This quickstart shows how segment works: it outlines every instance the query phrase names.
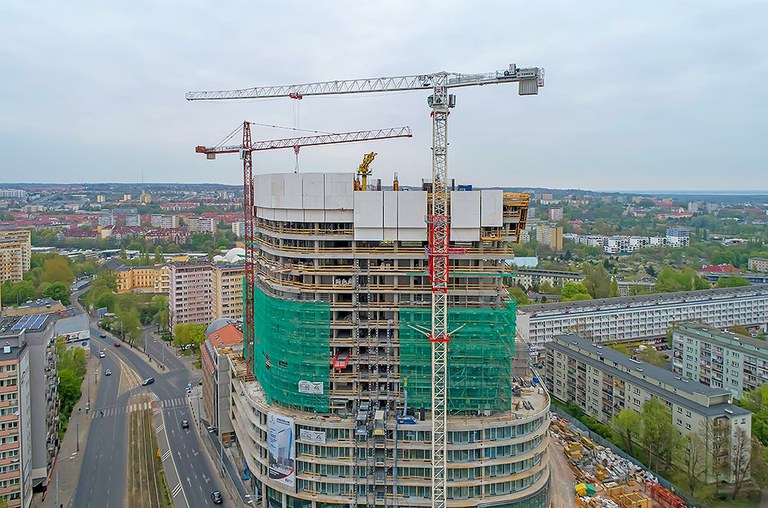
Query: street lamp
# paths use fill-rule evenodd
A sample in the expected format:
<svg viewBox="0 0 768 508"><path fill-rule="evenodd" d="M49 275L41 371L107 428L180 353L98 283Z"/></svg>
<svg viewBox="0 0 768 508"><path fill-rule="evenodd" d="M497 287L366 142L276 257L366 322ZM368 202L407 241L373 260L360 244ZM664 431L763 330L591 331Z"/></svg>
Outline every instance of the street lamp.
<svg viewBox="0 0 768 508"><path fill-rule="evenodd" d="M76 451L80 452L79 451L79 419L81 412L81 408L78 408L78 412L76 420Z"/></svg>

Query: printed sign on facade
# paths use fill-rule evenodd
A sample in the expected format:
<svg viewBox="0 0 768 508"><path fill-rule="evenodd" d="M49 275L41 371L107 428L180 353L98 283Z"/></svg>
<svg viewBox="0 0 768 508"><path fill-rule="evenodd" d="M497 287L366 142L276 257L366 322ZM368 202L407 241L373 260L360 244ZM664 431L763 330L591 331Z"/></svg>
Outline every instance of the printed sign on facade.
<svg viewBox="0 0 768 508"><path fill-rule="evenodd" d="M325 432L319 431L312 431L304 429L300 429L300 437L301 441L308 443L317 444L326 444L326 436Z"/></svg>
<svg viewBox="0 0 768 508"><path fill-rule="evenodd" d="M290 418L270 412L267 419L268 431L268 452L269 478L276 481L292 487L295 486L295 448L294 421Z"/></svg>
<svg viewBox="0 0 768 508"><path fill-rule="evenodd" d="M305 380L300 380L298 384L298 389L299 393L319 395L323 394L323 382L313 382Z"/></svg>

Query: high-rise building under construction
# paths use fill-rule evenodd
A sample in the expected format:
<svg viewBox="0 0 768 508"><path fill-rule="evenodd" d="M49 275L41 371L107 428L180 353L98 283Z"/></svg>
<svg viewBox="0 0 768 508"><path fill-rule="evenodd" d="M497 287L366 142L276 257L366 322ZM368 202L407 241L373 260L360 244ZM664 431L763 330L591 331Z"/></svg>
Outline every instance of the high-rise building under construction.
<svg viewBox="0 0 768 508"><path fill-rule="evenodd" d="M254 344L244 352L249 361L234 365L231 418L251 479L262 495L263 506L286 507L373 506L429 506L431 502L431 360L429 339L431 290L427 251L430 184L424 183L421 190L381 190L376 184L362 190L353 173L266 174L254 178L254 241L255 245ZM505 289L506 262L513 252L511 247L525 224L529 196L495 190L459 190L450 192L451 242L456 251L450 257L449 314L450 341L448 391L448 506L548 507L547 415L550 402L545 392L511 374L515 332L515 306Z"/></svg>

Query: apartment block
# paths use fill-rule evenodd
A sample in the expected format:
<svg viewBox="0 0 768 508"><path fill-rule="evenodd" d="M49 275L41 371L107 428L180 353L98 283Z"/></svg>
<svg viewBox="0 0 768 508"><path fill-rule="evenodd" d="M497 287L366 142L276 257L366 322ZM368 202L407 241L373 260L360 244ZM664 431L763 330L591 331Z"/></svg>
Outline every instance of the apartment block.
<svg viewBox="0 0 768 508"><path fill-rule="evenodd" d="M562 226L548 225L542 225L537 227L537 240L539 244L547 246L556 252L561 252L563 249L563 230Z"/></svg>
<svg viewBox="0 0 768 508"><path fill-rule="evenodd" d="M213 320L212 297L213 286L211 265L207 263L190 262L181 264L173 263L168 265L169 283L169 321L171 329L177 324L184 323L209 323Z"/></svg>
<svg viewBox="0 0 768 508"><path fill-rule="evenodd" d="M672 324L688 321L697 321L719 328L741 325L764 330L768 327L768 287L749 286L744 287L645 295L582 301L523 306L517 309L517 332L530 344L533 351L541 351L545 343L560 334L577 333L599 343L613 341L629 341L665 337L668 329Z"/></svg>
<svg viewBox="0 0 768 508"><path fill-rule="evenodd" d="M243 283L245 275L245 269L243 264L234 265L222 264L216 264L212 266L212 310L214 319L219 319L224 318L233 320L238 322L242 321L243 305Z"/></svg>
<svg viewBox="0 0 768 508"><path fill-rule="evenodd" d="M231 384L229 356L242 357L243 345L243 335L241 330L228 318L214 320L206 329L206 339L201 346L202 392L203 405L211 425L218 428L225 444L234 438L234 431L231 420L228 416L231 412L231 405L230 390Z"/></svg>
<svg viewBox="0 0 768 508"><path fill-rule="evenodd" d="M117 285L116 293L123 293L130 292L139 293L148 293L167 294L169 287L169 270L167 266L128 266L124 265L115 269L115 273Z"/></svg>
<svg viewBox="0 0 768 508"><path fill-rule="evenodd" d="M232 232L239 238L241 238L245 236L245 223L242 221L236 221L231 224Z"/></svg>
<svg viewBox="0 0 768 508"><path fill-rule="evenodd" d="M553 222L556 222L562 220L563 216L563 209L564 208L560 207L549 208L549 220Z"/></svg>
<svg viewBox="0 0 768 508"><path fill-rule="evenodd" d="M757 257L753 258L748 258L748 270L752 271L764 273L768 272L768 258L760 258Z"/></svg>
<svg viewBox="0 0 768 508"><path fill-rule="evenodd" d="M562 286L569 282L580 282L584 280L585 276L576 272L560 271L554 270L534 269L522 269L512 271L512 282L527 289L533 287L537 287L543 284L548 284L553 287L558 286Z"/></svg>
<svg viewBox="0 0 768 508"><path fill-rule="evenodd" d="M179 216L173 215L153 214L150 218L150 223L152 227L162 229L179 229L180 227Z"/></svg>
<svg viewBox="0 0 768 508"><path fill-rule="evenodd" d="M710 480L733 481L730 447L740 431L751 437L751 413L731 403L732 392L725 389L708 387L681 377L667 370L639 361L612 349L595 344L575 334L557 336L546 345L545 380L551 395L566 403L575 403L587 413L606 424L623 409L627 408L640 412L644 402L655 397L670 409L673 425L683 434L698 433L707 443L713 459L726 466Z"/></svg>
<svg viewBox="0 0 768 508"><path fill-rule="evenodd" d="M204 233L215 234L217 229L217 222L215 218L205 217L186 217L187 227L190 233Z"/></svg>
<svg viewBox="0 0 768 508"><path fill-rule="evenodd" d="M232 425L255 486L270 506L383 506L424 507L432 505L431 482L432 379L429 341L416 328L428 330L431 322L427 216L431 185L408 191L355 190L354 173L290 173L255 176L255 237L254 341L246 345L245 356L254 361L251 366L230 358L233 371L230 392ZM451 241L459 251L450 257L448 320L451 331L448 400L447 494L449 506L543 508L549 505L547 439L549 399L546 390L518 385L511 374L515 335L514 303L504 289L506 262L525 222L529 196L495 190L458 190L450 193Z"/></svg>
<svg viewBox="0 0 768 508"><path fill-rule="evenodd" d="M31 233L27 230L17 230L15 231L0 231L0 282L9 280L15 282L22 281L24 273L30 269L31 249Z"/></svg>
<svg viewBox="0 0 768 508"><path fill-rule="evenodd" d="M745 392L757 389L768 381L768 343L762 340L697 323L684 323L676 326L672 335L673 345L673 371L683 377L712 387L729 390L735 398L741 398Z"/></svg>

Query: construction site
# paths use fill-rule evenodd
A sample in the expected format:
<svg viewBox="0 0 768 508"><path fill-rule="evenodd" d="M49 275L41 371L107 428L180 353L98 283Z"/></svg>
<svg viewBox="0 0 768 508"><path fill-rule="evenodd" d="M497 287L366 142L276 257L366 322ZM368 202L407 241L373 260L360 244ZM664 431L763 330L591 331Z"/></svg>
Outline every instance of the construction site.
<svg viewBox="0 0 768 508"><path fill-rule="evenodd" d="M612 452L610 448L601 446L587 437L585 432L572 425L568 420L553 415L549 433L557 448L561 449L574 478L573 505L585 508L686 508L686 503L680 498L659 483L657 479L648 471Z"/></svg>
<svg viewBox="0 0 768 508"><path fill-rule="evenodd" d="M431 178L401 184L394 167L375 171L393 176L389 183L373 177L375 152L368 153L355 172L253 174L253 154L259 150L310 146L410 136L407 127L262 142L252 140L248 121L242 125L242 144L196 148L210 159L221 153L239 153L243 161L246 226L245 359L236 363L232 386L231 420L254 488L265 507L396 506L545 508L549 506L547 440L549 397L532 375L512 375L515 337L515 304L506 290L507 264L527 220L528 195L494 190L474 190L447 177L447 117L457 98L448 92L454 87L517 82L520 95L535 95L544 82L542 69L519 69L513 65L503 72L470 75L442 74L330 82L218 92L189 92L188 100L282 97L416 90L428 90L433 128L433 164Z"/></svg>

